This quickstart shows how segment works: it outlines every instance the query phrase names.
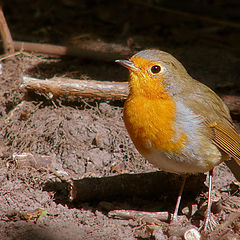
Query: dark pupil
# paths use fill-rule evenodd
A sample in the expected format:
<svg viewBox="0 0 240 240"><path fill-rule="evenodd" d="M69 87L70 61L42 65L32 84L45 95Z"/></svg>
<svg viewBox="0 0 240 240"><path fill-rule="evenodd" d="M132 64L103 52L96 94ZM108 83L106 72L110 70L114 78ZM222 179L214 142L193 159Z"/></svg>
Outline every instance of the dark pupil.
<svg viewBox="0 0 240 240"><path fill-rule="evenodd" d="M155 65L151 67L151 72L155 74L160 72L161 71L161 67L159 65Z"/></svg>

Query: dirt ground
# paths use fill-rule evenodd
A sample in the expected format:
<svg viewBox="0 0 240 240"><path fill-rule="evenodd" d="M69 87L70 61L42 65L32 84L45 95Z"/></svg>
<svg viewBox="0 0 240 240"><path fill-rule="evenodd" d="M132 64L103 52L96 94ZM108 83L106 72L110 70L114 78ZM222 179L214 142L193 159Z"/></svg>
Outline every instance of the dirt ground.
<svg viewBox="0 0 240 240"><path fill-rule="evenodd" d="M112 61L69 56L61 57L38 53L28 53L24 51L16 55L1 59L2 70L0 80L0 239L42 239L46 240L69 239L182 239L187 229L201 227L206 206L208 181L206 175L190 176L187 181L180 210L180 220L177 226L169 226L169 218L164 221L136 216L132 219L118 219L113 217L113 210L134 210L152 212L173 212L178 190L181 182L181 176L161 172L143 159L135 149L125 129L122 117L122 113L124 101L96 100L83 98L73 102L49 97L26 91L21 85L23 75L42 79L60 76L82 79L89 79L113 81L127 81L128 75L127 71ZM48 43L64 45L85 43L89 41L97 43L114 43L120 52L124 45L133 53L144 48L157 48L170 52L181 61L193 77L213 88L220 95L240 96L239 76L240 50L239 46L240 34L239 30L240 22L239 14L240 6L239 1L188 1L180 2L150 1L148 6L138 1L117 1L95 0L78 2L73 0L59 1L56 5L49 1L31 1L25 0L19 5L18 1L12 0L2 6L14 40ZM239 179L235 178L230 169L224 163L214 169L212 218L218 223L212 232L202 235L202 239L240 239L240 216ZM237 129L240 129L239 112L232 112L232 116ZM185 11L193 15L184 15ZM70 201L70 192L74 199ZM69 188L73 183L73 191ZM217 18L218 22L210 21Z"/></svg>

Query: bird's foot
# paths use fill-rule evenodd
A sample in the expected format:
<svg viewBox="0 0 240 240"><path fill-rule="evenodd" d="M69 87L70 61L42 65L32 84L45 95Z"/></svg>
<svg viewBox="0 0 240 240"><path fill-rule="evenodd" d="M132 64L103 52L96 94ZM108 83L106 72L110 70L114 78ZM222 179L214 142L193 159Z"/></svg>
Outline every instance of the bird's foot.
<svg viewBox="0 0 240 240"><path fill-rule="evenodd" d="M199 230L202 230L204 232L210 232L214 230L217 224L212 215L213 214L207 214L205 215L204 224L203 222L202 226L200 226Z"/></svg>

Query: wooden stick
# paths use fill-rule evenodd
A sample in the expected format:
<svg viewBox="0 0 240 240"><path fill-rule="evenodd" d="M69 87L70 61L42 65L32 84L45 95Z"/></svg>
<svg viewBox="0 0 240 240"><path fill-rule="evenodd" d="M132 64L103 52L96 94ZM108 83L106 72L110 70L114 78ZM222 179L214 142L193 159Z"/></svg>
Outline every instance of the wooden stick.
<svg viewBox="0 0 240 240"><path fill-rule="evenodd" d="M55 78L43 80L38 79L24 76L23 79L23 83L21 87L34 92L47 94L51 97L62 97L70 101L77 100L82 97L107 99L116 100L126 99L128 92L128 86L127 82L110 82L106 81L86 80L81 80L66 78Z"/></svg>
<svg viewBox="0 0 240 240"><path fill-rule="evenodd" d="M165 211L159 212L149 212L145 211L127 210L113 210L108 213L108 217L119 219L123 219L127 220L131 219L135 220L139 220L144 218L150 220L150 221L156 219L154 220L166 221L170 221L171 217L172 219L172 214L169 214L171 213ZM148 222L148 224L152 224L155 222Z"/></svg>
<svg viewBox="0 0 240 240"><path fill-rule="evenodd" d="M36 43L18 41L14 41L13 43L16 50L22 50L26 51L43 53L53 55L57 55L62 56L66 55L73 56L80 56L84 58L89 58L99 60L112 61L118 58L127 58L132 54L131 50L127 47L123 46L119 44L113 44L102 42L88 41L84 41L80 42L79 47L78 45L70 46L63 46L50 44Z"/></svg>
<svg viewBox="0 0 240 240"><path fill-rule="evenodd" d="M108 99L113 100L122 100L127 98L129 91L127 82L112 82L108 81L86 80L81 80L66 78L54 78L45 80L24 76L23 79L22 87L30 91L33 91L39 93L49 94L49 96L56 97L64 98L70 101L77 100L81 97L96 98ZM240 114L240 96L236 96L222 95L221 97L227 105L232 113L236 114Z"/></svg>
<svg viewBox="0 0 240 240"><path fill-rule="evenodd" d="M74 180L72 185L73 189L72 200L77 202L100 201L106 201L110 200L115 199L115 200L128 197L137 196L145 197L149 198L153 196L161 196L161 194L165 194L171 196L170 199L174 199L178 193L181 183L181 176L174 174L169 174L165 172L149 172L151 173L124 174L113 176L97 178L91 177L78 180ZM188 177L184 191L185 195L193 200L204 187L204 182L206 177L203 173L199 175L192 175Z"/></svg>
<svg viewBox="0 0 240 240"><path fill-rule="evenodd" d="M14 47L12 38L6 21L4 15L2 8L2 6L0 6L0 32L2 37L4 52L7 53L14 53Z"/></svg>
<svg viewBox="0 0 240 240"><path fill-rule="evenodd" d="M58 55L66 55L67 53L67 47L55 45L49 44L35 43L18 41L14 41L13 43L16 50L20 50L32 52L37 52L49 54Z"/></svg>

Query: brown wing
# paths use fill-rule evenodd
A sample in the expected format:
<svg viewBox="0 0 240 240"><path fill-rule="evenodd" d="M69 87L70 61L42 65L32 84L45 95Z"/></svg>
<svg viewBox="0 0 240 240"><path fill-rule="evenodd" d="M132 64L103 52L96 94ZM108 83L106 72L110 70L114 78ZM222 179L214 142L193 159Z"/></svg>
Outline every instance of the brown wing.
<svg viewBox="0 0 240 240"><path fill-rule="evenodd" d="M221 99L210 89L206 86L198 82L196 82L195 89L188 90L191 91L185 100L184 103L192 109L204 119L205 125L211 130L207 133L212 140L215 145L235 159L240 166L240 137L234 128L230 114L228 109Z"/></svg>
<svg viewBox="0 0 240 240"><path fill-rule="evenodd" d="M236 161L240 166L240 137L234 129L224 124L220 123L215 123L208 125L212 130L213 134L213 141L216 145L217 146L236 160Z"/></svg>

